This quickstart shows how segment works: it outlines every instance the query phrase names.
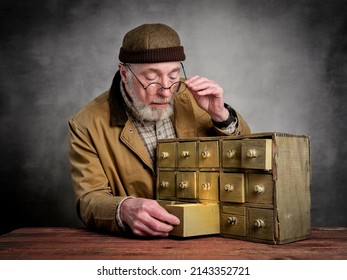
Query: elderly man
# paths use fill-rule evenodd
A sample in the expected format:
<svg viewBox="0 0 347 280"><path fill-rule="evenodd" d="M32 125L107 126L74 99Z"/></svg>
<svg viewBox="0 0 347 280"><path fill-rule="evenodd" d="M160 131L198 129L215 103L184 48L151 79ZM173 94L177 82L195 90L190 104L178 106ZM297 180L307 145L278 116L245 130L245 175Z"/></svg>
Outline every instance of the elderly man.
<svg viewBox="0 0 347 280"><path fill-rule="evenodd" d="M178 35L173 29L163 24L144 24L130 31L125 35L119 55L120 63L110 88L84 107L69 120L69 140L70 144L69 157L71 165L71 175L76 198L77 211L81 220L89 227L114 233L133 234L141 236L167 236L174 226L179 224L179 219L170 214L155 201L156 164L156 154L157 140L167 138L249 134L250 130L243 118L230 106L224 103L224 91L218 84L204 77L194 76L187 78L182 63L185 59L185 54Z"/></svg>

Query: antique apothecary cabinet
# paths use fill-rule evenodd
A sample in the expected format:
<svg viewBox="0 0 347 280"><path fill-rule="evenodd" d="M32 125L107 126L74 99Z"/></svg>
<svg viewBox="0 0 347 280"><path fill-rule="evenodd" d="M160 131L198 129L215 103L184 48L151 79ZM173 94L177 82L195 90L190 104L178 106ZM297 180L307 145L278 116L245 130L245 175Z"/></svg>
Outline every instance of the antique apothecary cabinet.
<svg viewBox="0 0 347 280"><path fill-rule="evenodd" d="M225 237L242 239L265 243L282 244L308 238L311 232L310 217L310 187L311 175L310 152L310 140L308 136L280 133L263 133L237 137L217 137L161 140L158 145L157 156L157 199L171 212L179 216L181 220L180 231L173 231L173 235L188 236L210 234L220 234ZM199 229L194 229L194 221L199 221ZM212 219L219 220L212 225ZM206 204L210 207L210 211L206 210ZM203 227L206 219L206 228Z"/></svg>

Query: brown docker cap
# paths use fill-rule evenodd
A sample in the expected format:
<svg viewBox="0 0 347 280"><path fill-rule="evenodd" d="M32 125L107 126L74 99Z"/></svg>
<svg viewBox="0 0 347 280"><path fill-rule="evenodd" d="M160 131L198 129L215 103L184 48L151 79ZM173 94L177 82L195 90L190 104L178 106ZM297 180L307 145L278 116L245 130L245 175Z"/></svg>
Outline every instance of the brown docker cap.
<svg viewBox="0 0 347 280"><path fill-rule="evenodd" d="M156 24L143 24L128 32L124 37L122 46L120 49L119 60L124 63L152 63L176 61L185 61L184 47L181 44L179 36L175 30L168 26L163 24L158 23Z"/></svg>

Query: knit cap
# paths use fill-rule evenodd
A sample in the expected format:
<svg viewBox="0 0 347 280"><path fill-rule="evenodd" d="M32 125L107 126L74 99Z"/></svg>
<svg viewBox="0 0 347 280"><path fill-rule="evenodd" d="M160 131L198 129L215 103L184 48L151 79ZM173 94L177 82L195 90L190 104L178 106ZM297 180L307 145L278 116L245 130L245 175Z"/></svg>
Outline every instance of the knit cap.
<svg viewBox="0 0 347 280"><path fill-rule="evenodd" d="M124 63L152 63L176 61L185 61L185 56L184 49L181 45L179 36L175 30L164 24L157 23L155 24L143 24L128 32L124 37L122 46L120 49L119 60Z"/></svg>

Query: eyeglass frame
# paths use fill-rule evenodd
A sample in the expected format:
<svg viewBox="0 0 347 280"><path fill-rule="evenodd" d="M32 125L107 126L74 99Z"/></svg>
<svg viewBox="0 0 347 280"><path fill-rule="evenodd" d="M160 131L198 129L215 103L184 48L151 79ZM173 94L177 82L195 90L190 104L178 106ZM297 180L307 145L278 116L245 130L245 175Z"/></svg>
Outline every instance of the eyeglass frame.
<svg viewBox="0 0 347 280"><path fill-rule="evenodd" d="M149 84L145 87L133 71L130 66L130 64L125 63L121 64L127 67L128 67L131 72L143 88L145 91L149 96L153 96L157 95L161 92L166 89L169 89L172 94L176 94L178 92L172 92L171 88L176 84L179 84L177 91L180 87L180 84L184 84L185 86L184 82L180 81L172 83L170 87L164 87L161 83L157 82L154 82ZM148 87L154 84L158 84L162 88L158 89L158 90L156 94L149 94L147 91ZM180 62L184 75L184 79L186 80L187 78L183 63L181 62ZM185 91L186 87L185 88L181 93Z"/></svg>

